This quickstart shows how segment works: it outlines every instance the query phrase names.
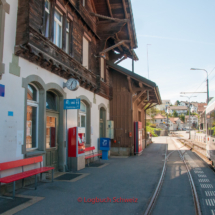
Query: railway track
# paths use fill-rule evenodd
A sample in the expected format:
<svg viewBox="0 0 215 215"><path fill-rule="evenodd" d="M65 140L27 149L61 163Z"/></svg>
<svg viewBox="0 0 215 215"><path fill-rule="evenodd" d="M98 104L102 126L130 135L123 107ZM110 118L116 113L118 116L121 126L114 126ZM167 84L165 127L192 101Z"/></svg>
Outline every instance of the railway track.
<svg viewBox="0 0 215 215"><path fill-rule="evenodd" d="M165 175L166 171L168 158L172 155L173 152L178 151L179 155L185 166L187 171L187 173L191 188L194 202L195 207L196 215L200 215L202 214L199 201L198 195L196 189L190 170L184 157L184 154L181 153L180 148L176 145L174 140L173 139L173 143L177 149L167 154L168 152L167 147L168 149L168 144L167 146L165 154L165 158L163 167L161 175L158 183L154 193L145 212L144 211L144 215L148 215L152 213L153 209L156 204L156 201L159 195L160 190L161 190ZM182 145L181 149L183 147Z"/></svg>

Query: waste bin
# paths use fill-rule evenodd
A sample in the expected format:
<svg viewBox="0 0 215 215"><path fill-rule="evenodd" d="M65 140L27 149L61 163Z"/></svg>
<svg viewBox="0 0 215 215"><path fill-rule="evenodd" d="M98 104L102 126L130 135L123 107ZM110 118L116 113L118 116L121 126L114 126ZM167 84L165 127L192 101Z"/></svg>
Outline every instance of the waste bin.
<svg viewBox="0 0 215 215"><path fill-rule="evenodd" d="M104 160L108 160L108 151L109 151L111 146L111 142L110 138L100 138L100 150L102 150L102 159Z"/></svg>

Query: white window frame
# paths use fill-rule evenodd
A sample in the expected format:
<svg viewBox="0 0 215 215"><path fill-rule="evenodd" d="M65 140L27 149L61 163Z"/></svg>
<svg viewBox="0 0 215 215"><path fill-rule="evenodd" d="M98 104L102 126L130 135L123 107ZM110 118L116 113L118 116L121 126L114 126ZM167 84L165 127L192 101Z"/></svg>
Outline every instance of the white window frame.
<svg viewBox="0 0 215 215"><path fill-rule="evenodd" d="M102 56L100 59L100 70L101 80L104 81L105 77L105 60Z"/></svg>
<svg viewBox="0 0 215 215"><path fill-rule="evenodd" d="M85 106L86 112L82 112L80 109L79 114L80 126L81 128L81 116L85 116L85 128L86 130L87 124L86 124L87 110L87 106L83 103L85 102L80 102ZM87 131L85 131L85 132L86 132Z"/></svg>
<svg viewBox="0 0 215 215"><path fill-rule="evenodd" d="M68 20L66 21L68 25L68 28L66 28L66 52L68 55L70 51L69 46L70 48L70 40L69 35L70 37L69 33L70 35L70 20L66 19Z"/></svg>
<svg viewBox="0 0 215 215"><path fill-rule="evenodd" d="M36 107L37 109L36 126L36 147L32 148L26 148L26 151L29 151L33 150L38 149L38 136L39 120L39 116L38 118L39 114L39 91L38 89L34 84L30 83L27 85L32 85L37 91L37 100L35 100L37 101L27 100L27 106ZM27 122L27 117L26 118L26 124ZM27 113L25 114L27 115Z"/></svg>
<svg viewBox="0 0 215 215"><path fill-rule="evenodd" d="M49 35L50 19L50 10L49 9L51 8L46 8L46 5L45 8L45 13L48 13L49 17L49 22L48 31L47 33L45 28L45 36L48 37ZM49 7L51 7L51 5L50 0L45 0L49 3ZM48 32L48 36L47 34ZM47 26L46 25L46 27L47 27Z"/></svg>
<svg viewBox="0 0 215 215"><path fill-rule="evenodd" d="M60 48L62 48L62 42L63 32L62 34L63 30L62 32L63 26L63 14L56 8L55 7L55 12L58 12L61 16L61 21L56 18L55 13L54 16L54 26L55 24L55 23L61 27L61 31L60 34L61 32L61 37L60 46L57 45L57 41L58 41L59 34L57 26L56 27L56 32L53 33L57 36L55 36L56 41L54 41L54 44Z"/></svg>
<svg viewBox="0 0 215 215"><path fill-rule="evenodd" d="M89 42L90 43L88 39L84 36L83 37L83 55L82 65L87 69L89 69ZM85 51L84 41L85 39L88 45L88 50L86 50ZM87 55L86 55L84 55L84 53L87 51ZM86 63L88 65L83 65ZM85 58L87 56L86 60Z"/></svg>
<svg viewBox="0 0 215 215"><path fill-rule="evenodd" d="M85 7L86 3L86 0L82 0L83 7Z"/></svg>

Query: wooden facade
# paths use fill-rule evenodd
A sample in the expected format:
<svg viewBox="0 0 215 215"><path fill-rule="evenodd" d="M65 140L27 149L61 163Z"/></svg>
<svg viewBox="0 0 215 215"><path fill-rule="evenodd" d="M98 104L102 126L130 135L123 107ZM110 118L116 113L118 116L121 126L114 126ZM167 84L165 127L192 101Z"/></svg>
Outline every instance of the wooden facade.
<svg viewBox="0 0 215 215"><path fill-rule="evenodd" d="M19 0L18 5L17 30L16 39L15 54L57 75L66 79L73 78L79 80L81 87L110 100L110 110L111 118L115 123L115 139L119 140L122 147L132 148L133 144L133 138L129 137L129 132L133 132L133 127L134 121L142 121L143 125L145 120L145 110L161 102L158 89L156 84L116 65L120 61L129 58L135 60L139 60L134 51L137 46L137 42L132 11L130 0L50 0L50 24L48 30L48 36L46 36L45 19L45 0ZM54 16L55 10L59 10L63 17L62 32L62 49L54 44ZM83 36L89 41L89 56L88 69L82 65L83 55ZM69 52L66 54L66 23L69 19ZM104 58L104 78L101 78L101 58ZM116 146L113 142L113 147Z"/></svg>
<svg viewBox="0 0 215 215"><path fill-rule="evenodd" d="M113 89L113 98L110 103L110 119L114 121L115 131L114 129L116 142L112 141L112 147L119 147L130 148L130 154L134 153L133 147L134 145L134 122L141 121L144 130L143 135L143 140L146 140L145 122L146 110L149 108L161 103L161 100L158 89L155 83L146 79L123 68L109 62L108 65L110 72L110 82ZM143 144L143 148L145 148L145 141ZM131 136L128 134L131 132Z"/></svg>

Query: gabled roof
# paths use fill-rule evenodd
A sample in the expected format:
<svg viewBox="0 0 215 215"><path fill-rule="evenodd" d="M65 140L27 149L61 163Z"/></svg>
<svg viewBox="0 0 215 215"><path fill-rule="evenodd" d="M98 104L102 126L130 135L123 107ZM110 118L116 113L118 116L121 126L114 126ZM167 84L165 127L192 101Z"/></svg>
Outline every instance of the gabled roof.
<svg viewBox="0 0 215 215"><path fill-rule="evenodd" d="M158 115L154 116L154 119L165 119L167 118L160 114L156 114Z"/></svg>
<svg viewBox="0 0 215 215"><path fill-rule="evenodd" d="M168 109L173 110L187 110L188 109L187 106L169 106Z"/></svg>
<svg viewBox="0 0 215 215"><path fill-rule="evenodd" d="M147 113L146 116L146 120L152 120L152 119Z"/></svg>

